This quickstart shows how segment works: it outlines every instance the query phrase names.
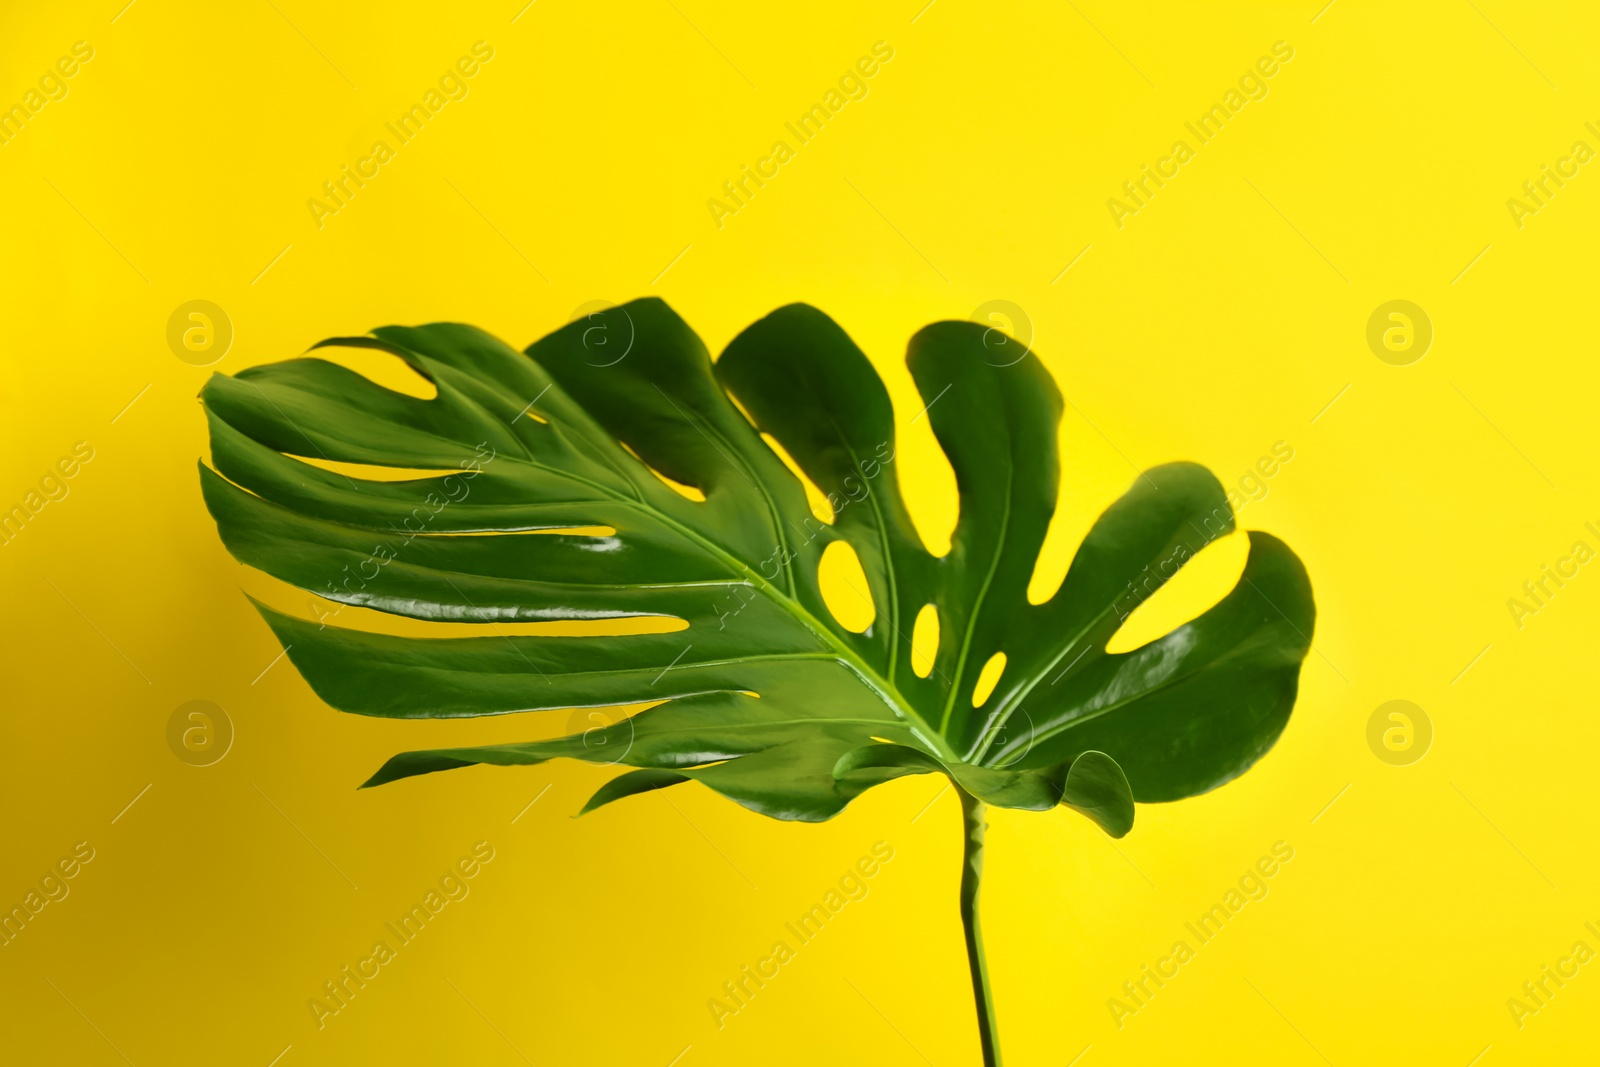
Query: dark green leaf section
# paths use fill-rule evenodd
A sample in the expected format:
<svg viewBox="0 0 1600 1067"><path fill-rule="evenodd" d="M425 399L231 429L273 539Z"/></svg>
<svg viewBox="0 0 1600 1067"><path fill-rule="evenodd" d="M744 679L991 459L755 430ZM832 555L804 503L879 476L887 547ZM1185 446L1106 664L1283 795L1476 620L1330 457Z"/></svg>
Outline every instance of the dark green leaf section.
<svg viewBox="0 0 1600 1067"><path fill-rule="evenodd" d="M942 638L934 669L947 680L937 721L958 752L970 752L981 736L985 718L970 703L981 667L1001 648L1002 639L1016 612L1027 605L1026 592L1055 505L1059 478L1055 433L1063 405L1055 385L1039 359L1029 351L1018 362L996 365L993 350L984 343L985 327L969 322L943 322L925 327L912 338L906 360L925 402L931 426L955 473L961 504L949 554L941 560L937 598Z"/></svg>
<svg viewBox="0 0 1600 1067"><path fill-rule="evenodd" d="M933 557L925 550L907 512L899 489L894 415L888 392L867 358L842 329L817 309L797 303L779 309L742 332L726 349L714 367L718 380L742 405L760 430L773 436L828 499L834 518L827 535L845 538L860 558L878 616L869 632L856 640L864 655L880 665L885 679L912 698L932 706L932 690L909 670L909 631L932 577ZM808 532L821 526L814 518L806 518Z"/></svg>
<svg viewBox="0 0 1600 1067"><path fill-rule="evenodd" d="M1261 532L1250 532L1250 554L1238 585L1211 610L1162 638L1129 653L1090 655L1034 701L1031 731L990 755L1023 766L1042 765L1088 750L1104 750L1123 767L1137 800L1150 802L1175 800L1211 790L1244 772L1271 747L1285 727L1296 696L1300 664L1309 649L1314 617L1309 580L1299 560L1280 540Z"/></svg>
<svg viewBox="0 0 1600 1067"><path fill-rule="evenodd" d="M641 300L578 320L519 352L469 326L392 327L322 345L374 349L399 357L438 391L430 400L397 393L322 358L306 357L212 378L202 393L211 432L212 467L201 466L201 490L228 550L241 561L325 599L431 622L475 624L471 636L401 637L311 622L259 606L296 667L326 702L346 712L395 718L441 718L622 705L648 705L613 725L524 743L400 753L366 785L471 765L529 765L560 757L625 767L584 808L693 780L776 819L826 820L867 789L909 774L942 773L981 802L1033 811L1069 806L1117 837L1131 828L1134 801L1172 800L1216 787L1251 766L1285 728L1315 616L1305 569L1281 541L1252 532L1249 562L1235 590L1207 613L1143 648L1115 655L1105 649L1125 617L1234 522L1221 487L1205 469L1181 462L1148 470L1094 525L1055 596L1035 606L1025 596L1057 500L1060 393L1038 357L1015 344L991 347L976 323L937 322L912 337L907 362L927 419L955 474L961 506L949 553L936 559L920 542L901 495L893 404L870 361L839 326L814 308L790 304L750 326L713 363L700 339L660 300ZM824 605L816 572L824 548L844 538L860 557L876 619L864 634L845 631ZM677 620L660 632L595 638L504 633L498 624L643 617ZM941 644L927 679L910 671L911 622L930 603L939 612ZM760 435L769 434L830 500L831 524L809 513L803 488ZM317 465L321 460L432 472L398 480L359 477ZM998 686L978 709L971 701L982 666L1001 651L1008 661ZM678 493L663 478L701 490L703 502Z"/></svg>

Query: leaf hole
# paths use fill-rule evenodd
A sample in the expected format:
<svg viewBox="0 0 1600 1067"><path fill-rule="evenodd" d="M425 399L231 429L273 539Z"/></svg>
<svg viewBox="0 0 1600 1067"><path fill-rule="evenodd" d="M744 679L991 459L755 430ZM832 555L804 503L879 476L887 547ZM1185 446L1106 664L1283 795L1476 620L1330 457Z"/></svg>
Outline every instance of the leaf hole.
<svg viewBox="0 0 1600 1067"><path fill-rule="evenodd" d="M1069 505L1066 500L1059 499L1047 526L1046 533L1037 556L1026 594L1029 603L1035 605L1045 603L1056 595L1064 581L1077 549L1091 528L1085 517L1097 513ZM1073 455L1066 442L1058 441L1061 455ZM1063 485L1061 493L1066 494L1068 487Z"/></svg>
<svg viewBox="0 0 1600 1067"><path fill-rule="evenodd" d="M848 542L836 539L824 550L819 565L819 580L824 602L840 625L851 632L864 633L874 621L876 612L868 590L868 583L858 555Z"/></svg>
<svg viewBox="0 0 1600 1067"><path fill-rule="evenodd" d="M910 661L913 672L917 677L926 678L932 671L938 653L940 630L937 609L931 602L924 605L917 615L912 632Z"/></svg>
<svg viewBox="0 0 1600 1067"><path fill-rule="evenodd" d="M835 513L827 497L776 439L763 432L761 436L770 449L778 456L803 487L809 507L814 516L822 522L830 524L834 521Z"/></svg>
<svg viewBox="0 0 1600 1067"><path fill-rule="evenodd" d="M443 538L450 537L473 537L558 536L580 537L602 540L615 538L616 528L608 526L590 526L586 527L562 527L526 529L459 530L437 531L408 531L406 536ZM604 551L612 546L596 546Z"/></svg>
<svg viewBox="0 0 1600 1067"><path fill-rule="evenodd" d="M706 498L704 492L696 487L675 481L644 461L633 448L625 442L619 442L625 450L637 460L658 479L681 496L696 502L703 502Z"/></svg>
<svg viewBox="0 0 1600 1067"><path fill-rule="evenodd" d="M501 641L506 637L576 637L604 639L626 636L673 634L690 630L689 621L670 615L637 615L602 618L535 621L418 619L360 605L343 603L297 588L258 571L246 585L246 591L281 612L332 628L417 638L448 638L479 637Z"/></svg>
<svg viewBox="0 0 1600 1067"><path fill-rule="evenodd" d="M645 466L661 481L681 496L692 501L703 502L706 498L704 492L698 488L675 481L654 468Z"/></svg>
<svg viewBox="0 0 1600 1067"><path fill-rule="evenodd" d="M972 696L972 706L977 709L985 703L996 687L1003 673L1007 660L1005 652L996 652L985 664L979 674Z"/></svg>
<svg viewBox="0 0 1600 1067"><path fill-rule="evenodd" d="M436 385L399 356L377 349L332 346L317 349L315 357L345 368L390 391L423 400L433 400L439 395Z"/></svg>
<svg viewBox="0 0 1600 1067"><path fill-rule="evenodd" d="M1243 572L1249 549L1249 538L1238 533L1217 539L1193 556L1163 585L1134 608L1107 644L1107 651L1113 653L1128 652L1161 638L1204 613L1225 597L1238 581Z"/></svg>
<svg viewBox="0 0 1600 1067"><path fill-rule="evenodd" d="M438 478L442 475L463 473L460 468L407 468L329 460L320 457L297 455L296 459L311 466L349 477L370 481L391 482Z"/></svg>
<svg viewBox="0 0 1600 1067"><path fill-rule="evenodd" d="M959 516L959 492L954 470L933 432L926 410L941 399L940 393L929 398L916 400L908 420L899 419L894 453L905 505L920 539L930 554L942 558L948 554ZM905 413L897 404L897 411Z"/></svg>

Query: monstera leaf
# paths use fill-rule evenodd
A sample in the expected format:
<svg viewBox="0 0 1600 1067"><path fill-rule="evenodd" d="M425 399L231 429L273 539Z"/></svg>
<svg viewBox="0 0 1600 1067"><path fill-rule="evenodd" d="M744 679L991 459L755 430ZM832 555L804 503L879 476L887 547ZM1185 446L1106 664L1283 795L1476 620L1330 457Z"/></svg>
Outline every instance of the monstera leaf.
<svg viewBox="0 0 1600 1067"><path fill-rule="evenodd" d="M923 547L898 490L894 409L868 359L830 318L804 304L781 308L745 330L714 364L698 337L664 303L650 298L577 320L520 352L469 326L390 327L322 344L379 349L399 357L438 389L432 400L396 393L332 362L307 357L212 378L203 390L215 470L201 466L202 491L228 550L241 561L327 599L419 619L481 624L658 616L688 624L670 632L578 637L510 635L486 624L484 636L426 639L375 634L260 609L312 689L340 711L394 718L444 718L659 702L612 725L547 740L398 754L365 784L476 764L535 764L558 756L627 765L584 808L692 780L775 819L824 821L872 786L909 774L940 773L955 784L966 814L967 856L962 896L985 1061L998 1062L975 913L985 806L1077 809L1115 837L1131 829L1135 802L1173 801L1212 789L1245 771L1284 730L1314 623L1306 571L1283 542L1255 531L1239 584L1213 608L1160 639L1128 653L1106 651L1124 618L1206 544L1234 529L1224 490L1204 468L1181 462L1150 469L1094 525L1053 598L1031 605L1026 593L1057 498L1060 393L1034 354L969 322L936 322L913 336L906 361L961 494L950 552L937 558ZM858 556L874 618L863 633L846 628L825 603L818 575L823 552L842 539ZM415 480L362 480L299 461L295 456L438 472ZM925 676L913 669L911 632L926 606L937 612L939 647ZM831 503L832 522L814 516L802 484L761 434L770 435Z"/></svg>

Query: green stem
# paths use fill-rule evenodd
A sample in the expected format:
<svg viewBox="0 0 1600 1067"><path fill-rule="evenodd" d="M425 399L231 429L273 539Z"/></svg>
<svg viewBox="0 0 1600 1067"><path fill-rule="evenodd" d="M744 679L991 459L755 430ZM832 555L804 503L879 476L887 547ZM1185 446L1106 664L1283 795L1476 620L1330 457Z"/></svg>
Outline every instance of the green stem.
<svg viewBox="0 0 1600 1067"><path fill-rule="evenodd" d="M964 825L963 866L960 893L960 907L977 1016L984 1067L1002 1067L995 1014L990 992L979 921L979 895L983 864L986 804L957 786L961 801Z"/></svg>

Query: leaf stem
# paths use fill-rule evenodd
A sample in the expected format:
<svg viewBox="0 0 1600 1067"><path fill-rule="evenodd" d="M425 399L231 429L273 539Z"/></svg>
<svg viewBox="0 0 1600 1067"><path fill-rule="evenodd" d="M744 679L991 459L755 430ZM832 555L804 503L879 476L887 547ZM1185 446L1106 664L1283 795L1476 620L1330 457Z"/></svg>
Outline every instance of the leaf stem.
<svg viewBox="0 0 1600 1067"><path fill-rule="evenodd" d="M960 907L978 1024L984 1067L1002 1067L995 1014L990 992L979 919L979 895L983 865L986 804L957 785L956 790L960 797L963 817L963 865L960 889Z"/></svg>

